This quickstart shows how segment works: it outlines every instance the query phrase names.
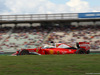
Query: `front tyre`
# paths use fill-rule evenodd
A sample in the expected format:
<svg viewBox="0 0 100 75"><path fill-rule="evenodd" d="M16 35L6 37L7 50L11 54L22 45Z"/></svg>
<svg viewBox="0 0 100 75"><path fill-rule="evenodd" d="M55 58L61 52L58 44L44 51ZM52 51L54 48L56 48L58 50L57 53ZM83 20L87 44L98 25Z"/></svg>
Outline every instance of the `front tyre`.
<svg viewBox="0 0 100 75"><path fill-rule="evenodd" d="M29 51L27 50L22 50L20 54L21 55L29 55Z"/></svg>

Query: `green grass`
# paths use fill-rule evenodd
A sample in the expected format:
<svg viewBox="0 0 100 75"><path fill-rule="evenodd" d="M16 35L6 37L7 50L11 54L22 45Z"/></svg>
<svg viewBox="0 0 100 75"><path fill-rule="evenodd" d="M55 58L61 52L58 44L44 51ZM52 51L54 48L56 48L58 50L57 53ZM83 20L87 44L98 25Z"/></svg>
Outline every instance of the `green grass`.
<svg viewBox="0 0 100 75"><path fill-rule="evenodd" d="M73 55L45 55L41 56L35 55L15 56L0 56L0 75L85 75L87 73L100 73L100 55L97 54L97 55L92 54L88 55L77 55L71 54Z"/></svg>

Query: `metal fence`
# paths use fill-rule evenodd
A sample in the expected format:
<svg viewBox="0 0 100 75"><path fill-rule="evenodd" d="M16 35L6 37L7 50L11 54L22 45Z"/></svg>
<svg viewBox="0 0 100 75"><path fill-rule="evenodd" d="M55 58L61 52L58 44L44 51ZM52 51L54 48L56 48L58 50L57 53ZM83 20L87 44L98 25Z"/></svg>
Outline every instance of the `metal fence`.
<svg viewBox="0 0 100 75"><path fill-rule="evenodd" d="M78 19L78 14L74 13L75 14L70 14L65 13L61 14L37 14L23 15L0 15L0 21L29 21L42 20L63 20L74 19Z"/></svg>

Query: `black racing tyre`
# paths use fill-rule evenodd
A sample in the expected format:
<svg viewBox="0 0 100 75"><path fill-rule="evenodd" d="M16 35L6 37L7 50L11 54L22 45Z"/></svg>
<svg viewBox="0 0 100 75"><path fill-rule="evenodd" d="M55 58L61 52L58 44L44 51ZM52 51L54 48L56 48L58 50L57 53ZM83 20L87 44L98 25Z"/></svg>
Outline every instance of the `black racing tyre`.
<svg viewBox="0 0 100 75"><path fill-rule="evenodd" d="M76 54L86 54L86 53L85 49L81 48L79 48L76 52Z"/></svg>
<svg viewBox="0 0 100 75"><path fill-rule="evenodd" d="M20 54L21 55L29 55L29 51L27 50L22 50Z"/></svg>
<svg viewBox="0 0 100 75"><path fill-rule="evenodd" d="M89 54L90 52L90 50L88 50L87 49L86 54Z"/></svg>

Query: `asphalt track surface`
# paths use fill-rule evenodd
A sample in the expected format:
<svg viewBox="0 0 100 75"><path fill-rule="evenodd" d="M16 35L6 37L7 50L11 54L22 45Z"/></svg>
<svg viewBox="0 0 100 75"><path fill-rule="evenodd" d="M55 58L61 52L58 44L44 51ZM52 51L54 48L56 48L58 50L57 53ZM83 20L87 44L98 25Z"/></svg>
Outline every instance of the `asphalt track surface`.
<svg viewBox="0 0 100 75"><path fill-rule="evenodd" d="M0 54L0 56L10 56L12 54ZM100 54L100 53L89 53L92 54Z"/></svg>

